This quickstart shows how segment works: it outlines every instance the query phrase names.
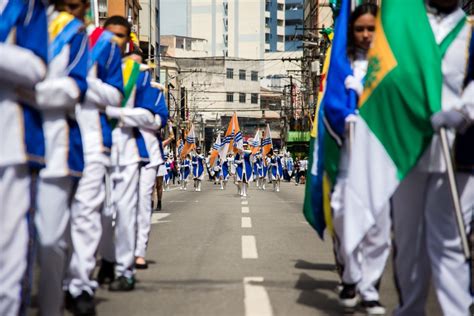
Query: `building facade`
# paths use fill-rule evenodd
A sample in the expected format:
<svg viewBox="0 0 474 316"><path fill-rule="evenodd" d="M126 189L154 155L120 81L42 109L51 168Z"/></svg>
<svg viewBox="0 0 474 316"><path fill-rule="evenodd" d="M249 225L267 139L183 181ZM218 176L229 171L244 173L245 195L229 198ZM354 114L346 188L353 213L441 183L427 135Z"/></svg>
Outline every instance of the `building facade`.
<svg viewBox="0 0 474 316"><path fill-rule="evenodd" d="M264 50L265 28L264 22L265 10L265 2L262 0L255 1L223 0L190 0L187 24L188 36L199 38L205 38L208 42L208 51L210 56L220 56L253 59L258 59L263 58Z"/></svg>
<svg viewBox="0 0 474 316"><path fill-rule="evenodd" d="M265 52L283 52L285 49L285 0L266 0L265 5Z"/></svg>
<svg viewBox="0 0 474 316"><path fill-rule="evenodd" d="M302 41L302 37L304 34L304 0L286 0L285 7L285 51L296 51L303 50Z"/></svg>

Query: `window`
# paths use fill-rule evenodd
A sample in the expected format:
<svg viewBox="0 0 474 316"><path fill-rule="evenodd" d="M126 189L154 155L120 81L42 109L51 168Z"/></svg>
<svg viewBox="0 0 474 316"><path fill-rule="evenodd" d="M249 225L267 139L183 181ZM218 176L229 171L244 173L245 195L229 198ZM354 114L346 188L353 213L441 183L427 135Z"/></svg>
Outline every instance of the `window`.
<svg viewBox="0 0 474 316"><path fill-rule="evenodd" d="M251 96L251 103L254 104L258 104L258 94L256 93L252 93Z"/></svg>
<svg viewBox="0 0 474 316"><path fill-rule="evenodd" d="M242 80L246 80L246 71L244 70L239 70L239 79Z"/></svg>
<svg viewBox="0 0 474 316"><path fill-rule="evenodd" d="M258 72L256 71L251 71L251 81L258 81Z"/></svg>
<svg viewBox="0 0 474 316"><path fill-rule="evenodd" d="M227 92L226 97L226 101L229 102L233 102L234 100L234 94L231 92Z"/></svg>
<svg viewBox="0 0 474 316"><path fill-rule="evenodd" d="M277 21L277 25L279 26L283 26L284 25L284 21L279 19Z"/></svg>
<svg viewBox="0 0 474 316"><path fill-rule="evenodd" d="M227 80L228 79L233 79L233 69L231 68L227 68L226 73Z"/></svg>
<svg viewBox="0 0 474 316"><path fill-rule="evenodd" d="M239 102L241 103L245 103L246 101L246 94L244 93L239 93Z"/></svg>
<svg viewBox="0 0 474 316"><path fill-rule="evenodd" d="M278 37L277 41L279 42L283 42L284 40L284 36L280 35L278 35Z"/></svg>
<svg viewBox="0 0 474 316"><path fill-rule="evenodd" d="M283 11L284 9L284 4L280 3L278 3L277 7L278 11Z"/></svg>
<svg viewBox="0 0 474 316"><path fill-rule="evenodd" d="M269 33L266 33L265 36L265 43L270 43L270 37L271 37Z"/></svg>

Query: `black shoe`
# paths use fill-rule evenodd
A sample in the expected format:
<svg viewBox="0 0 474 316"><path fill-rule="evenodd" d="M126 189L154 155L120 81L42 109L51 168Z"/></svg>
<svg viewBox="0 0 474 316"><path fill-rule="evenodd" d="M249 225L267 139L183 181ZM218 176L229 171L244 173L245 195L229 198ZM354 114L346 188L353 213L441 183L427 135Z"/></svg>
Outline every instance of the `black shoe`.
<svg viewBox="0 0 474 316"><path fill-rule="evenodd" d="M144 264L135 263L135 268L138 269L142 270L147 269L148 269L148 265L146 261L146 259Z"/></svg>
<svg viewBox="0 0 474 316"><path fill-rule="evenodd" d="M114 281L115 277L114 268L114 263L103 259L101 261L101 265L99 270L97 278L97 282L101 285L105 284L109 284Z"/></svg>
<svg viewBox="0 0 474 316"><path fill-rule="evenodd" d="M132 277L133 278L129 278L122 276L120 276L111 283L110 283L109 287L109 291L132 291L134 288L135 283L135 279Z"/></svg>
<svg viewBox="0 0 474 316"><path fill-rule="evenodd" d="M74 298L73 299L71 295L73 305L72 306L72 312L74 316L92 316L96 315L95 305L94 301L94 297L89 294L88 292L84 291L78 297Z"/></svg>
<svg viewBox="0 0 474 316"><path fill-rule="evenodd" d="M74 305L74 299L72 295L71 295L69 291L65 291L64 294L64 305L65 309L72 312Z"/></svg>
<svg viewBox="0 0 474 316"><path fill-rule="evenodd" d="M384 315L386 314L386 310L384 306L378 301L362 301L360 305L365 311L366 311L367 315Z"/></svg>
<svg viewBox="0 0 474 316"><path fill-rule="evenodd" d="M339 301L340 305L346 308L354 308L357 304L357 299L356 284L348 284L344 283L342 284L343 288L339 294Z"/></svg>

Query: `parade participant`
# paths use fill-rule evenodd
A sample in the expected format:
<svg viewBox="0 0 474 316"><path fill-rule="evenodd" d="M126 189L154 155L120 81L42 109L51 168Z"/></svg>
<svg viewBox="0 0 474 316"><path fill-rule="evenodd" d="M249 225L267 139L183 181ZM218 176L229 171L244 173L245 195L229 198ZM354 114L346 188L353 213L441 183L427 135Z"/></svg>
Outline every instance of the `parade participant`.
<svg viewBox="0 0 474 316"><path fill-rule="evenodd" d="M140 132L145 142L146 148L149 158L149 162L141 166L140 170L138 194L138 205L136 237L135 260L135 268L140 269L147 269L148 267L145 257L149 234L151 226L152 202L152 197L155 185L158 178L160 181L160 185L157 191L158 195L157 209L161 209L161 197L163 189L163 171L159 171L164 168L164 152L163 148L166 144L162 143L159 130L167 124L168 116L168 111L163 92L162 92L153 81L150 85L150 92L145 96L151 100L146 102L154 102L155 125L152 127L140 127ZM137 60L140 64L143 60Z"/></svg>
<svg viewBox="0 0 474 316"><path fill-rule="evenodd" d="M257 186L258 189L262 189L263 184L262 177L261 177L263 173L263 163L262 158L260 153L259 153L254 156L254 164L253 162L254 170L254 177L256 178Z"/></svg>
<svg viewBox="0 0 474 316"><path fill-rule="evenodd" d="M129 291L134 289L135 284L134 255L136 239L135 225L137 216L139 176L139 164L148 154L145 142L139 128L155 130L163 123L157 119L160 114L156 105L156 90L150 86L150 73L146 71L140 71L140 65L136 62L141 56L133 54L123 60L124 90L124 98L121 108L107 106L106 113L109 117L117 120L117 125L113 131L111 188L112 194L111 199L112 203L103 210L103 231L101 247L103 262L98 278L99 283L106 281L111 278L110 271L111 266L110 261L116 260L114 279L109 286L110 291ZM108 19L104 25L105 29L124 39L128 42L130 38L130 27L126 19L120 16L113 16ZM111 226L116 211L115 227Z"/></svg>
<svg viewBox="0 0 474 316"><path fill-rule="evenodd" d="M280 182L282 177L283 171L281 160L280 156L278 154L278 150L274 150L270 160L270 174L269 172L272 181L273 187L273 191L278 192L280 191Z"/></svg>
<svg viewBox="0 0 474 316"><path fill-rule="evenodd" d="M383 214L379 217L377 222L367 234L355 251L346 254L339 242L344 236L345 207L343 199L347 180L349 153L349 127L355 119L355 109L350 109L351 113L345 118L346 126L346 133L339 164L339 170L331 200L335 233L334 244L337 263L341 268L342 289L339 294L340 304L348 309L357 306L359 294L361 299L361 306L370 314L385 314L385 309L379 301L378 283L382 275L390 250L390 233L389 204L384 209ZM349 76L345 80L345 88L353 90L360 96L363 89L363 82L367 69L367 53L372 41L375 28L375 17L377 13L377 6L373 4L364 4L357 7L351 15L349 23L348 45L347 50L354 74ZM302 170L306 170L306 161L302 160L300 164ZM340 108L331 111L331 113L348 111Z"/></svg>
<svg viewBox="0 0 474 316"><path fill-rule="evenodd" d="M222 164L221 168L220 175L221 186L223 190L226 190L228 180L230 176L230 165L233 163L230 157L226 157Z"/></svg>
<svg viewBox="0 0 474 316"><path fill-rule="evenodd" d="M46 76L48 56L48 30L46 10L41 0L20 1L10 0L0 3L0 19L2 23L0 30L0 122L0 183L0 232L0 315L19 315L21 282L27 268L28 234L27 212L30 207L34 208L35 201L30 198L36 171L44 165L44 143L40 112L25 102L19 102L25 95L34 93L36 87ZM26 92L18 92L19 87ZM39 85L38 90L45 88ZM43 104L38 104L39 110Z"/></svg>
<svg viewBox="0 0 474 316"><path fill-rule="evenodd" d="M164 179L167 172L165 164L163 163L158 166L158 170L156 175L155 184L153 192L153 194L156 194L156 204L155 211L161 211L162 207L162 196L164 188ZM169 137L164 141L162 142L160 136L158 139L160 143L160 156L163 149L164 148L165 148L170 144L173 139L174 141L174 135L172 132ZM151 220L151 213L148 218ZM170 125L170 129L172 130L171 127Z"/></svg>
<svg viewBox="0 0 474 316"><path fill-rule="evenodd" d="M164 176L164 192L169 191L170 187L170 183L172 174L171 165L170 159L168 158L170 154L165 154L165 165L164 163L166 173Z"/></svg>
<svg viewBox="0 0 474 316"><path fill-rule="evenodd" d="M201 183L204 177L204 157L201 153L201 150L198 146L195 153L192 157L192 171L194 182L194 190L200 192L201 190Z"/></svg>
<svg viewBox="0 0 474 316"><path fill-rule="evenodd" d="M293 177L294 169L294 167L293 158L292 158L290 153L288 151L285 155L285 164L288 176L287 181L290 182L291 182L291 178Z"/></svg>
<svg viewBox="0 0 474 316"><path fill-rule="evenodd" d="M259 164L258 173L259 180L260 182L260 186L261 190L265 191L266 190L266 186L268 170L268 165L266 159L260 154L258 157L258 166Z"/></svg>
<svg viewBox="0 0 474 316"><path fill-rule="evenodd" d="M400 185L393 198L393 211L394 243L397 249L394 260L394 270L399 292L399 304L393 315L423 315L431 282L434 286L439 303L444 315L470 315L474 300L473 293L469 291L472 282L469 262L465 260L461 246L461 238L456 223L445 163L441 149L440 138L436 134L417 164ZM428 0L427 4L428 18L442 57L441 71L443 75L442 90L440 94L442 110L431 117L432 126L436 133L442 127L449 129L449 140L453 147L470 132L465 130L470 126L471 136L464 145L455 152L455 157L458 161L455 175L467 235L472 231L472 224L474 204L474 185L472 147L472 134L474 115L473 53L474 49L473 27L467 22L465 14L461 9L457 0ZM453 141L455 132L457 142ZM465 164L459 164L463 159Z"/></svg>
<svg viewBox="0 0 474 316"><path fill-rule="evenodd" d="M88 88L85 99L82 105L76 108L76 114L84 143L85 168L71 206L71 238L73 246L73 251L65 283L67 294L71 296L67 307L71 308L75 315L89 315L95 313L93 298L98 283L91 279L92 272L96 264L95 256L102 232L100 210L105 199L105 185L104 180L107 168L110 164L110 152L112 144L112 138L111 127L106 117L105 110L107 105L119 107L122 100L123 94L123 86L121 64L120 40L111 33L99 28L90 28L90 49L87 80ZM71 14L83 21L90 2L83 0L64 0L64 8Z"/></svg>
<svg viewBox="0 0 474 316"><path fill-rule="evenodd" d="M186 190L189 174L190 176L190 162L191 156L188 154L186 157L181 160L179 164L180 168L180 181L181 183L180 190Z"/></svg>
<svg viewBox="0 0 474 316"><path fill-rule="evenodd" d="M244 149L239 151L235 156L234 163L236 166L236 174L239 190L240 188L240 195L243 197L247 197L248 185L249 182L252 181L252 166L251 162L252 156L251 151Z"/></svg>
<svg viewBox="0 0 474 316"><path fill-rule="evenodd" d="M214 167L212 169L216 181L219 180L220 188L220 190L223 190L223 182L222 177L223 179L222 172L222 168L220 158L218 157Z"/></svg>
<svg viewBox="0 0 474 316"><path fill-rule="evenodd" d="M36 85L33 103L42 109L43 126L45 138L45 156L46 168L42 169L39 175L37 187L37 210L35 218L39 244L38 249L38 259L40 267L39 288L39 307L41 315L60 315L64 299L62 286L63 278L67 268L67 241L70 216L70 202L74 195L74 187L82 174L84 163L82 142L78 124L74 117L74 108L78 103L83 101L87 88L87 81L88 47L84 24L69 13L63 11L65 6L61 0L48 8L48 16L50 47L49 52L49 67L45 80Z"/></svg>

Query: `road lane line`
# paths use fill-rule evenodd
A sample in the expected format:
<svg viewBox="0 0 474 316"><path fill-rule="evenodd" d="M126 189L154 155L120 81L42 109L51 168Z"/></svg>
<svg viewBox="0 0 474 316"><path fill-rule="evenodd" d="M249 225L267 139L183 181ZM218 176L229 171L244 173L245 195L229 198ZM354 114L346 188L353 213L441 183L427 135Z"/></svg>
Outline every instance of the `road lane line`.
<svg viewBox="0 0 474 316"><path fill-rule="evenodd" d="M241 203L243 205L248 205L248 201L246 200L242 200Z"/></svg>
<svg viewBox="0 0 474 316"><path fill-rule="evenodd" d="M243 235L242 238L242 258L245 259L258 259L258 255L257 251L256 240L255 236L249 235Z"/></svg>
<svg viewBox="0 0 474 316"><path fill-rule="evenodd" d="M241 213L249 213L250 212L249 207L242 207L241 211L243 212Z"/></svg>
<svg viewBox="0 0 474 316"><path fill-rule="evenodd" d="M244 287L244 294L245 316L273 316L270 300L267 292L263 285L257 284L264 281L264 277L246 277L243 279Z"/></svg>
<svg viewBox="0 0 474 316"><path fill-rule="evenodd" d="M241 227L244 228L252 228L252 222L250 217L242 217L241 222Z"/></svg>
<svg viewBox="0 0 474 316"><path fill-rule="evenodd" d="M164 221L162 220L170 215L170 213L153 213L151 219L151 224L165 223L170 221Z"/></svg>

